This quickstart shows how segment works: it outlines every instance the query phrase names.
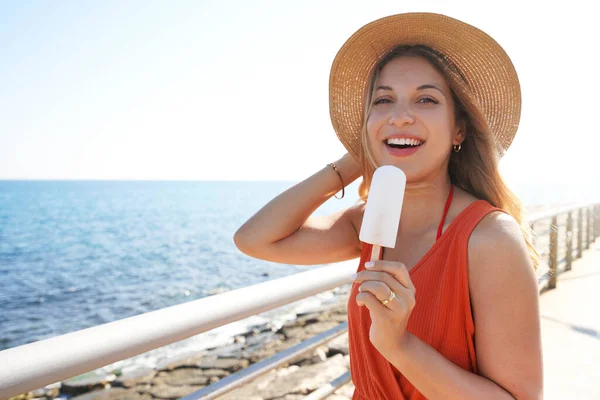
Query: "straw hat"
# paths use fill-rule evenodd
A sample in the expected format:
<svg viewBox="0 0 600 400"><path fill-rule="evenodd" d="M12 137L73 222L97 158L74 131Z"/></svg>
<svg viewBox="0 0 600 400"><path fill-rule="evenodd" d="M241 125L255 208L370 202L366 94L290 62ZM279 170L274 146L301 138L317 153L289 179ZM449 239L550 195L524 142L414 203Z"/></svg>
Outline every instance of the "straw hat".
<svg viewBox="0 0 600 400"><path fill-rule="evenodd" d="M516 133L520 119L521 101L520 87L516 71L507 54L497 42L484 32L468 24L444 15L429 13L406 13L381 18L362 27L347 40L336 55L330 72L330 115L332 123L338 137L348 151L357 158L359 154L364 102L371 74L378 61L398 45L426 45L444 54L459 68L480 105L498 145L501 156L508 149Z"/></svg>

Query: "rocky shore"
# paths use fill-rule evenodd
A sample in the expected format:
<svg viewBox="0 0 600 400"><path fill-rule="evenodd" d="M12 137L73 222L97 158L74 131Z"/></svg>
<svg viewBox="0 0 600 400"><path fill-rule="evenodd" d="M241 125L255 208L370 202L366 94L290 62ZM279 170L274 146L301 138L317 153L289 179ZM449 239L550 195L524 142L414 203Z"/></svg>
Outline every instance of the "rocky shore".
<svg viewBox="0 0 600 400"><path fill-rule="evenodd" d="M266 358L330 329L347 320L346 307L349 285L346 290L338 291L334 301L317 309L297 314L295 318L278 328L271 323L255 326L247 333L236 336L233 344L206 350L192 357L165 361L153 368L142 368L124 375L118 370L108 373L98 373L92 376L78 377L10 399L131 400L178 399ZM347 332L323 346L302 355L282 366L263 375L252 382L242 386L219 398L223 400L290 400L300 399L348 371L349 364ZM354 387L349 383L326 398L330 400L351 399Z"/></svg>

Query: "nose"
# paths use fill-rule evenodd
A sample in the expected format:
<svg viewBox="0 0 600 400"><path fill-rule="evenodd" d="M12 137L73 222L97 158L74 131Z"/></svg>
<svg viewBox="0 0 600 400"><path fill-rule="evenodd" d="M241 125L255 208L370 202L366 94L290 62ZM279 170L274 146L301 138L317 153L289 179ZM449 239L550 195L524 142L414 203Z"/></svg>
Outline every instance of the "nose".
<svg viewBox="0 0 600 400"><path fill-rule="evenodd" d="M388 125L401 126L412 123L414 122L414 118L408 107L404 105L397 103L393 110L392 110L388 120Z"/></svg>

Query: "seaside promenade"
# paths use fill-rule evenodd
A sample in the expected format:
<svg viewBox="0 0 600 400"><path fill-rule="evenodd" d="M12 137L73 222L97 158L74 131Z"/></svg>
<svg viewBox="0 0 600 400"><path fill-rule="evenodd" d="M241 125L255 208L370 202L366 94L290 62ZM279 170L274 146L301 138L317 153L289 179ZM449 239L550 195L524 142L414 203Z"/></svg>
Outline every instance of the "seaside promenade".
<svg viewBox="0 0 600 400"><path fill-rule="evenodd" d="M591 245L589 250L584 253L582 258L573 262L572 270L564 272L558 277L557 288L546 292L540 295L540 307L544 364L545 400L564 399L600 399L600 313L597 308L600 303L600 240Z"/></svg>

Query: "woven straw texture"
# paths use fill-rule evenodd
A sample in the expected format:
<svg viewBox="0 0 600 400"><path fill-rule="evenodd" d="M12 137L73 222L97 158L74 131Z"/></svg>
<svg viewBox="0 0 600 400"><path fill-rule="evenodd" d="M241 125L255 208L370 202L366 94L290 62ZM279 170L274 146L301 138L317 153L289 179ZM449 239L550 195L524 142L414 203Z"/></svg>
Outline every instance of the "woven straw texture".
<svg viewBox="0 0 600 400"><path fill-rule="evenodd" d="M495 138L500 154L503 155L512 142L519 124L521 108L521 93L517 73L509 57L499 44L484 32L463 22L443 15L431 13L407 13L386 17L367 24L350 37L336 55L330 72L330 115L335 132L340 140L351 154L358 158L360 146L360 134L363 123L363 108L370 75L377 62L398 45L426 45L444 54L460 69L479 104Z"/></svg>

